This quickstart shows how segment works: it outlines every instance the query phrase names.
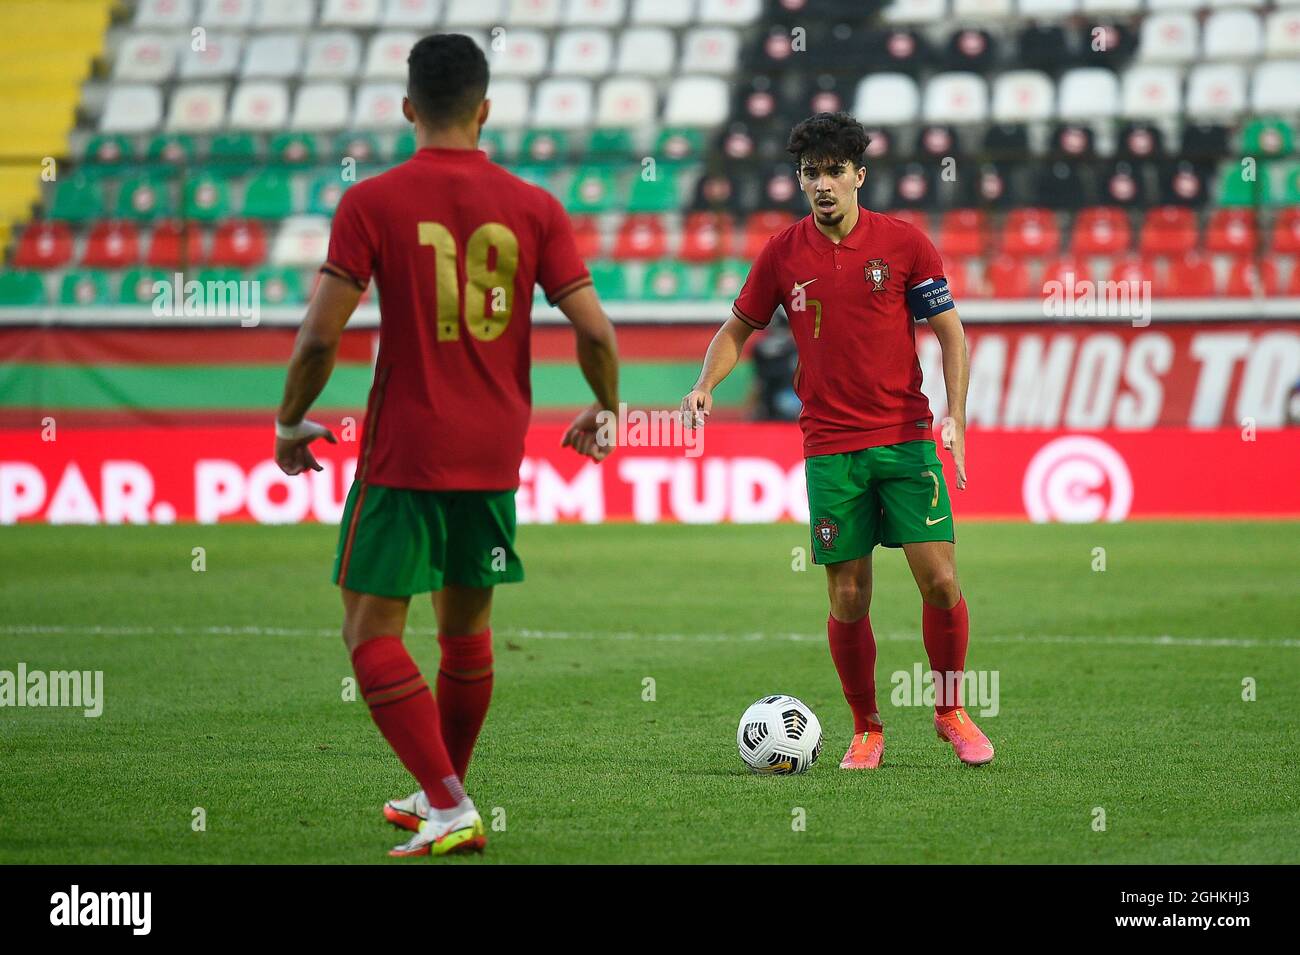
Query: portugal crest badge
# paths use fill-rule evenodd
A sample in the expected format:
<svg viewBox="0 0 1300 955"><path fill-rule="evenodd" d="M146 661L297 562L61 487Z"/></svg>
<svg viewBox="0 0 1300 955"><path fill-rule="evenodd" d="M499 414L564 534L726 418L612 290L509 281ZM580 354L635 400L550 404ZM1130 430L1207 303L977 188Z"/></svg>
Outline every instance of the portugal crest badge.
<svg viewBox="0 0 1300 955"><path fill-rule="evenodd" d="M889 265L883 260L878 258L869 260L864 269L866 280L873 283L873 291L884 291L884 284L890 277Z"/></svg>
<svg viewBox="0 0 1300 955"><path fill-rule="evenodd" d="M838 526L834 521L824 518L816 521L814 525L814 535L824 548L828 549L832 548L835 540L838 536Z"/></svg>

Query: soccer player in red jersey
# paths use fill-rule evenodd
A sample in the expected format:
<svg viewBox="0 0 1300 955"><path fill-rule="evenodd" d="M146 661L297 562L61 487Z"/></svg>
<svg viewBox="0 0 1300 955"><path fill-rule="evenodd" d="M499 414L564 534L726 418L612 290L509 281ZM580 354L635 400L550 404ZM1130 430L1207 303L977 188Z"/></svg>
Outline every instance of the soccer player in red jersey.
<svg viewBox="0 0 1300 955"><path fill-rule="evenodd" d="M440 855L483 848L485 827L462 785L492 690L491 605L494 585L524 579L515 548L515 499L530 410L530 326L535 283L575 327L579 364L597 400L574 421L562 442L599 461L608 453L596 415L618 407L615 336L577 251L569 219L557 199L492 164L476 144L489 114L487 62L482 51L464 35L433 35L421 39L411 50L404 114L414 124L418 150L409 161L347 189L335 212L327 260L296 342L276 423L276 461L289 475L319 467L309 447L314 439L336 440L327 429L303 418L329 379L342 331L372 277L378 287L381 315L378 350L354 482L346 501L334 571L344 602L343 634L362 693L382 734L422 788L417 794L385 805L385 818L416 833L392 855ZM434 695L401 641L411 595L432 591L442 656Z"/></svg>
<svg viewBox="0 0 1300 955"><path fill-rule="evenodd" d="M801 416L814 561L826 567L830 606L827 624L831 655L854 719L854 738L840 766L848 770L879 767L884 743L875 685L876 646L868 616L872 586L871 553L876 544L902 548L921 594L923 641L935 676L937 732L966 764L992 761L994 749L963 709L959 693L968 640L968 610L955 573L953 519L916 352L913 320L928 321L941 346L950 420L944 423L944 445L952 451L957 489L966 488L964 434L968 363L964 332L933 243L913 225L859 207L858 192L864 181L867 132L850 114L822 112L796 125L788 143L811 214L770 239L755 261L731 313L710 344L697 385L682 401L683 416L701 425L711 412L713 390L735 366L752 331L766 327L778 305L785 309L800 358L793 387L803 404Z"/></svg>

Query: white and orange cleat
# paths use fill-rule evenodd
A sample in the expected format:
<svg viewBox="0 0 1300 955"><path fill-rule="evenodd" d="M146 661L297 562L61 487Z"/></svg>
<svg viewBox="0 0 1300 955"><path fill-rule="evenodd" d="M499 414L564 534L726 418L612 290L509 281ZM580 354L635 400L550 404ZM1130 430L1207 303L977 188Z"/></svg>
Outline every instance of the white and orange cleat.
<svg viewBox="0 0 1300 955"><path fill-rule="evenodd" d="M473 803L467 798L457 807L447 810L431 809L428 817L421 822L414 836L404 844L394 847L388 854L395 857L428 856L438 856L483 851L487 843L485 826Z"/></svg>
<svg viewBox="0 0 1300 955"><path fill-rule="evenodd" d="M429 816L430 806L424 792L421 790L406 798L386 802L383 808L384 818L393 825L417 833L421 823Z"/></svg>
<svg viewBox="0 0 1300 955"><path fill-rule="evenodd" d="M840 768L848 770L875 769L880 766L883 758L884 741L882 731L869 731L856 735L840 764Z"/></svg>
<svg viewBox="0 0 1300 955"><path fill-rule="evenodd" d="M945 714L935 716L935 728L940 739L951 744L960 761L969 765L985 765L994 759L994 749L987 737L982 733L962 707L958 707Z"/></svg>

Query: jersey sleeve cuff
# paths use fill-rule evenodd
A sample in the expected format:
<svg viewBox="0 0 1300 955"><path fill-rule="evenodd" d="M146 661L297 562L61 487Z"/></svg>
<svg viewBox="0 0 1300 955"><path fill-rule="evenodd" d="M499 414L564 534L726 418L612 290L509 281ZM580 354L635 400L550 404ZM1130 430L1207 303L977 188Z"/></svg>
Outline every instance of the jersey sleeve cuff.
<svg viewBox="0 0 1300 955"><path fill-rule="evenodd" d="M342 268L331 262L327 262L320 267L320 272L351 282L364 292L368 283L362 281L356 276L347 270Z"/></svg>
<svg viewBox="0 0 1300 955"><path fill-rule="evenodd" d="M755 329L760 330L764 329L768 323L760 323L750 317L740 310L737 305L733 304L732 310L732 314Z"/></svg>
<svg viewBox="0 0 1300 955"><path fill-rule="evenodd" d="M552 306L557 305L561 300L579 289L592 285L593 281L590 275L584 275L560 286L553 291L546 291L547 301Z"/></svg>

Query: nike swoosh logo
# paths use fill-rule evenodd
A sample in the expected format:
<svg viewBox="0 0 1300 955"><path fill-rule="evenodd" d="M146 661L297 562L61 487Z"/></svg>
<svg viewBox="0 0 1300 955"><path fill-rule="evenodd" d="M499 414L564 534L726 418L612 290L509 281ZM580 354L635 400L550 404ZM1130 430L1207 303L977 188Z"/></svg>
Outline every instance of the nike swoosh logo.
<svg viewBox="0 0 1300 955"><path fill-rule="evenodd" d="M926 525L931 526L941 522L947 519L947 514L945 516L935 520L928 518L926 520Z"/></svg>
<svg viewBox="0 0 1300 955"><path fill-rule="evenodd" d="M818 280L815 278L802 283L795 283L793 290L798 290L807 286Z"/></svg>

